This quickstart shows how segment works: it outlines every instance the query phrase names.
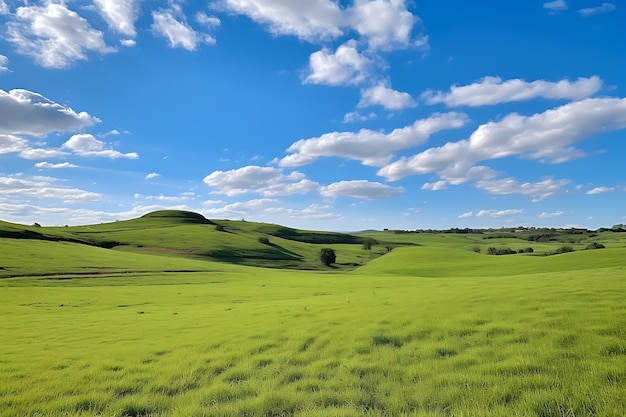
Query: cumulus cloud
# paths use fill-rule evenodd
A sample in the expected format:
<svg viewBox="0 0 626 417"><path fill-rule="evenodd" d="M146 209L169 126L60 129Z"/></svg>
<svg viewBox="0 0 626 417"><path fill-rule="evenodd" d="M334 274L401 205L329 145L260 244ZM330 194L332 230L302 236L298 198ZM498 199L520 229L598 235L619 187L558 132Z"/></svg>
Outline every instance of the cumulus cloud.
<svg viewBox="0 0 626 417"><path fill-rule="evenodd" d="M146 175L145 179L148 180L159 177L161 175L155 172L153 172Z"/></svg>
<svg viewBox="0 0 626 417"><path fill-rule="evenodd" d="M378 105L383 107L388 110L399 110L407 108L415 107L417 104L410 94L392 89L383 84L380 84L361 90L361 99L357 107L365 107Z"/></svg>
<svg viewBox="0 0 626 417"><path fill-rule="evenodd" d="M421 188L423 190L429 190L436 191L443 190L447 188L447 181L443 180L441 180L431 183L424 183Z"/></svg>
<svg viewBox="0 0 626 417"><path fill-rule="evenodd" d="M341 85L353 85L362 83L369 75L372 62L367 58L358 52L355 40L351 40L338 47L334 53L330 50L326 48L311 54L309 58L309 63L308 72L304 80L305 83L330 85L334 86Z"/></svg>
<svg viewBox="0 0 626 417"><path fill-rule="evenodd" d="M40 162L35 164L36 169L37 168L44 169L58 169L73 168L77 168L78 166L68 162L60 163L55 164L47 162Z"/></svg>
<svg viewBox="0 0 626 417"><path fill-rule="evenodd" d="M415 24L420 22L419 18L407 10L404 0L355 0L353 6L346 10L346 17L349 25L367 40L369 48L387 50L412 46L427 48L428 38L422 35L414 39L412 33Z"/></svg>
<svg viewBox="0 0 626 417"><path fill-rule="evenodd" d="M546 219L559 217L563 215L564 213L565 212L558 210L560 211L550 212L543 212L537 216L538 218L542 219Z"/></svg>
<svg viewBox="0 0 626 417"><path fill-rule="evenodd" d="M216 192L229 196L233 196L248 193L258 193L268 197L282 196L294 194L304 194L317 191L319 188L319 184L309 180L302 173L295 171L287 175L283 174L281 169L271 167L249 166L227 171L215 171L204 178L203 182L216 190Z"/></svg>
<svg viewBox="0 0 626 417"><path fill-rule="evenodd" d="M554 1L547 2L543 4L543 8L547 9L553 12L561 11L569 9L567 3L563 0L556 0Z"/></svg>
<svg viewBox="0 0 626 417"><path fill-rule="evenodd" d="M262 198L228 204L215 208L216 202L211 200L204 204L208 207L202 210L205 217L214 218L251 218L261 221L266 219L275 222L278 217L294 218L300 220L341 220L342 216L332 213L330 206L324 205L313 204L303 209L286 208L280 200L268 198Z"/></svg>
<svg viewBox="0 0 626 417"><path fill-rule="evenodd" d="M221 21L218 17L214 16L209 16L204 12L197 12L195 16L195 21L205 26L210 29L213 29L218 27L221 25Z"/></svg>
<svg viewBox="0 0 626 417"><path fill-rule="evenodd" d="M440 147L428 149L414 156L402 158L380 169L377 173L393 181L411 175L438 173L446 180L445 172L452 170L457 175L477 173L475 163L479 161L497 159L513 156L521 156L537 159L548 158L555 162L564 162L564 155L572 155L571 145L599 133L626 128L626 99L610 98L591 98L571 103L530 116L522 116L515 113L510 114L498 122L491 122L481 125L471 134L469 139L448 143ZM479 168L486 174L491 174L487 168Z"/></svg>
<svg viewBox="0 0 626 417"><path fill-rule="evenodd" d="M320 157L341 157L361 161L364 165L377 166L383 165L389 161L394 152L426 142L432 134L448 129L454 129L462 127L468 120L465 114L452 112L443 114L435 114L428 118L418 120L411 125L402 128L398 128L389 133L364 129L357 132L335 132L327 133L319 137L300 140L291 145L286 151L292 154L287 156L278 162L282 166L302 166L313 162Z"/></svg>
<svg viewBox="0 0 626 417"><path fill-rule="evenodd" d="M10 12L9 8L5 1L4 0L0 0L0 15L2 15L9 14Z"/></svg>
<svg viewBox="0 0 626 417"><path fill-rule="evenodd" d="M596 7L579 9L579 13L583 16L590 16L592 15L605 13L612 12L616 9L616 6L612 3L611 3L606 2L601 5Z"/></svg>
<svg viewBox="0 0 626 417"><path fill-rule="evenodd" d="M68 153L61 150L55 149L31 148L24 150L20 152L19 156L24 159L33 160L41 159L54 158L60 157L69 155Z"/></svg>
<svg viewBox="0 0 626 417"><path fill-rule="evenodd" d="M9 61L8 59L5 55L1 55L0 53L0 73L4 72L9 71L8 65Z"/></svg>
<svg viewBox="0 0 626 417"><path fill-rule="evenodd" d="M529 82L519 79L513 79L504 81L499 77L485 77L479 82L464 86L452 86L449 92L427 90L420 97L429 104L445 103L449 107L453 107L465 105L474 107L478 106L491 105L508 102L514 102L528 100L541 97L548 99L572 99L576 100L586 98L598 92L602 85L602 80L596 76L586 78L581 77L575 82L564 80L557 82L551 82L540 80Z"/></svg>
<svg viewBox="0 0 626 417"><path fill-rule="evenodd" d="M351 181L342 181L331 184L322 188L320 192L322 196L334 198L339 197L349 197L366 200L384 199L401 195L405 190L401 187L394 187L376 182L372 182L364 180L355 180Z"/></svg>
<svg viewBox="0 0 626 417"><path fill-rule="evenodd" d="M173 10L161 10L152 13L153 20L152 29L154 33L167 39L170 47L173 48L180 47L190 51L196 50L199 44L203 42L211 44L215 44L215 39L207 35L203 35L193 30L184 19L180 20L175 16L176 12Z"/></svg>
<svg viewBox="0 0 626 417"><path fill-rule="evenodd" d="M533 197L533 201L539 201L563 193L565 186L570 182L564 179L558 180L548 178L534 183L530 182L522 183L510 178L496 179L481 180L476 183L477 188L485 190L491 194L502 195L509 195L513 194L522 195Z"/></svg>
<svg viewBox="0 0 626 417"><path fill-rule="evenodd" d="M217 9L247 16L256 22L267 26L269 31L275 35L291 35L310 42L319 42L337 38L352 30L359 34L367 43L369 50L387 50L414 47L428 49L428 37L422 34L413 35L414 28L421 20L406 9L405 0L357 0L349 7L342 9L339 2L331 0L313 0L303 1L281 0L219 0L212 6Z"/></svg>
<svg viewBox="0 0 626 417"><path fill-rule="evenodd" d="M525 213L523 209L508 209L504 210L480 210L477 214L476 212L476 217L490 217L494 218L517 215Z"/></svg>
<svg viewBox="0 0 626 417"><path fill-rule="evenodd" d="M269 31L276 35L292 35L304 40L311 41L335 38L343 34L341 28L344 24L344 16L338 4L331 0L311 0L303 1L281 0L220 0L214 4L216 8L247 16L256 22L268 26Z"/></svg>
<svg viewBox="0 0 626 417"><path fill-rule="evenodd" d="M349 123L366 121L377 117L375 113L371 112L368 114L362 114L357 111L352 111L354 112L349 112L344 115L342 122L345 123Z"/></svg>
<svg viewBox="0 0 626 417"><path fill-rule="evenodd" d="M97 9L112 30L118 33L135 38L136 32L134 25L138 15L138 10L139 0L94 0L94 3L97 7Z"/></svg>
<svg viewBox="0 0 626 417"><path fill-rule="evenodd" d="M17 198L30 197L40 199L55 199L62 200L67 203L99 201L102 198L100 194L87 191L75 188L63 187L56 185L53 178L45 177L37 177L32 179L12 177L0 177L0 194Z"/></svg>
<svg viewBox="0 0 626 417"><path fill-rule="evenodd" d="M95 52L101 54L106 54L116 51L104 42L103 33L92 28L88 22L76 12L69 9L63 4L49 2L41 6L28 6L18 7L7 25L7 39L14 44L19 53L33 57L37 63L44 67L53 68L66 68L71 66L77 61L86 60L88 52Z"/></svg>
<svg viewBox="0 0 626 417"><path fill-rule="evenodd" d="M471 212L467 212L462 214L457 217L459 218L482 217L486 217L497 218L511 216L522 214L524 213L524 209L516 209L496 210L490 209L488 210L481 210L477 213Z"/></svg>
<svg viewBox="0 0 626 417"><path fill-rule="evenodd" d="M100 121L86 112L77 113L69 107L63 106L36 93L22 89L14 89L8 92L0 89L0 134L21 134L42 137L54 132L79 131Z"/></svg>
<svg viewBox="0 0 626 417"><path fill-rule="evenodd" d="M77 134L74 135L62 145L63 148L68 149L81 156L90 157L103 157L113 159L123 158L134 159L138 159L138 154L134 152L128 153L122 153L118 151L110 149L105 149L105 143L96 139L92 134Z"/></svg>
<svg viewBox="0 0 626 417"><path fill-rule="evenodd" d="M609 187L602 186L591 189L585 193L588 195L593 195L602 194L614 191L614 187Z"/></svg>
<svg viewBox="0 0 626 417"><path fill-rule="evenodd" d="M19 152L26 149L28 145L27 141L21 138L11 135L6 135L0 134L0 154Z"/></svg>

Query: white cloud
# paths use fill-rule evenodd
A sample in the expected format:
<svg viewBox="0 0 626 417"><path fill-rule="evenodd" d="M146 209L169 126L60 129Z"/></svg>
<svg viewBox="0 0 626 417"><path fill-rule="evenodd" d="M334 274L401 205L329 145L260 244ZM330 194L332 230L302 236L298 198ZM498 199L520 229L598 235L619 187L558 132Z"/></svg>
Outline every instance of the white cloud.
<svg viewBox="0 0 626 417"><path fill-rule="evenodd" d="M522 116L514 113L507 116L498 122L491 122L481 125L471 134L469 139L456 142L450 142L441 147L428 149L416 155L396 161L380 169L377 173L393 181L407 176L438 172L446 180L445 172L452 170L457 175L463 175L463 171L471 172L476 162L518 155L534 159L549 158L557 162L564 161L563 155L573 155L570 145L603 132L626 128L626 99L611 98L589 99L571 103L530 116ZM484 167L484 173L490 173Z"/></svg>
<svg viewBox="0 0 626 417"><path fill-rule="evenodd" d="M382 199L386 198L395 197L401 195L405 190L401 187L394 187L376 182L372 182L364 180L354 180L352 181L342 181L331 184L322 188L320 192L322 196L334 198L339 197L351 197L359 199L368 200Z"/></svg>
<svg viewBox="0 0 626 417"><path fill-rule="evenodd" d="M355 40L351 40L338 47L334 53L326 48L311 54L309 58L309 62L308 73L304 80L305 83L330 85L334 86L341 85L353 85L361 83L366 80L369 75L372 62L367 58L358 52Z"/></svg>
<svg viewBox="0 0 626 417"><path fill-rule="evenodd" d="M550 212L543 212L537 216L538 218L542 219L546 219L558 217L562 216L564 213L565 212L558 210L560 211Z"/></svg>
<svg viewBox="0 0 626 417"><path fill-rule="evenodd" d="M491 194L502 195L509 195L514 194L532 196L534 201L539 201L563 193L564 187L570 182L564 179L560 180L556 180L549 178L533 183L530 182L522 183L510 178L504 179L495 179L481 180L476 183L477 188L485 190Z"/></svg>
<svg viewBox="0 0 626 417"><path fill-rule="evenodd" d="M9 59L4 55L1 55L0 53L0 73L4 72L9 71L8 64L9 63Z"/></svg>
<svg viewBox="0 0 626 417"><path fill-rule="evenodd" d="M10 13L9 7L8 6L4 0L0 0L0 15L5 15Z"/></svg>
<svg viewBox="0 0 626 417"><path fill-rule="evenodd" d="M265 198L227 204L220 207L211 207L215 205L223 203L210 200L204 203L208 207L202 210L202 214L209 218L238 218L255 219L258 221L266 220L275 223L279 217L291 218L301 220L341 220L342 216L332 213L330 206L313 204L303 209L285 208L283 203L276 199Z"/></svg>
<svg viewBox="0 0 626 417"><path fill-rule="evenodd" d="M30 160L43 159L60 157L69 155L68 153L57 149L30 148L24 150L20 152L19 157Z"/></svg>
<svg viewBox="0 0 626 417"><path fill-rule="evenodd" d="M553 1L547 2L543 4L543 8L549 9L553 12L566 10L569 8L568 7L567 3L563 0L557 0Z"/></svg>
<svg viewBox="0 0 626 417"><path fill-rule="evenodd" d="M215 171L204 178L203 182L209 186L216 189L217 193L225 194L229 196L233 196L252 192L261 194L267 197L288 195L293 194L303 194L316 191L320 188L318 184L305 178L305 174L295 171L287 175L283 174L281 169L271 167L249 166L240 168L228 171Z"/></svg>
<svg viewBox="0 0 626 417"><path fill-rule="evenodd" d="M93 0L99 12L106 21L111 29L118 33L135 38L136 32L134 25L138 15L139 0Z"/></svg>
<svg viewBox="0 0 626 417"><path fill-rule="evenodd" d="M302 166L313 162L320 157L340 157L362 161L364 165L379 166L388 162L394 152L426 142L432 134L448 129L461 128L468 120L465 114L452 112L444 114L435 114L428 118L418 120L413 124L402 128L398 128L387 134L382 132L365 129L355 132L335 132L327 133L319 137L300 140L291 145L286 151L292 153L280 161L280 166Z"/></svg>
<svg viewBox="0 0 626 417"><path fill-rule="evenodd" d="M412 46L427 48L427 37L422 35L415 39L411 38L414 25L421 20L407 10L404 0L355 0L353 6L346 10L346 16L350 26L368 41L369 48L387 50Z"/></svg>
<svg viewBox="0 0 626 417"><path fill-rule="evenodd" d="M16 136L10 135L6 135L0 134L0 155L3 154L10 153L19 152L26 149L28 145L27 141L23 139Z"/></svg>
<svg viewBox="0 0 626 417"><path fill-rule="evenodd" d="M148 180L155 178L160 176L161 175L155 172L153 172L146 175L145 179Z"/></svg>
<svg viewBox="0 0 626 417"><path fill-rule="evenodd" d="M78 155L88 157L104 157L112 159L124 158L133 159L138 159L138 154L134 152L128 153L122 153L118 151L104 148L105 143L96 139L92 134L76 134L63 144L62 147L71 150Z"/></svg>
<svg viewBox="0 0 626 417"><path fill-rule="evenodd" d="M282 0L219 0L213 7L248 16L257 23L268 25L270 32L276 35L294 35L303 40L312 41L335 38L343 34L340 28L344 23L344 16L337 3L331 0L308 0L304 1Z"/></svg>
<svg viewBox="0 0 626 417"><path fill-rule="evenodd" d="M0 89L0 134L23 134L41 137L53 132L79 131L100 121L85 112L77 113L69 107L65 107L50 100L37 93L21 89L14 89L8 92Z"/></svg>
<svg viewBox="0 0 626 417"><path fill-rule="evenodd" d="M218 17L214 16L209 16L204 12L197 12L195 16L196 23L197 22L203 25L204 25L210 29L214 29L220 26L221 25L221 21Z"/></svg>
<svg viewBox="0 0 626 417"><path fill-rule="evenodd" d="M586 192L587 195L594 195L606 193L614 191L614 187L609 187L601 186L592 189Z"/></svg>
<svg viewBox="0 0 626 417"><path fill-rule="evenodd" d="M476 213L470 211L462 214L457 217L461 219L473 217L486 217L497 218L517 215L525 213L523 209L514 209L498 210L490 209L488 210L481 210Z"/></svg>
<svg viewBox="0 0 626 417"><path fill-rule="evenodd" d="M583 16L590 16L592 15L605 13L612 12L616 9L616 6L612 3L611 3L606 2L601 5L596 7L579 9L579 13Z"/></svg>
<svg viewBox="0 0 626 417"><path fill-rule="evenodd" d="M447 183L448 182L444 180L440 180L433 183L424 183L420 189L427 190L437 191L446 189Z"/></svg>
<svg viewBox="0 0 626 417"><path fill-rule="evenodd" d="M175 12L171 10L163 10L152 13L153 20L152 29L155 33L167 39L171 48L181 47L187 50L192 51L196 49L199 43L205 42L211 44L216 43L214 39L207 35L204 37L195 31L184 21L180 21L174 16Z"/></svg>
<svg viewBox="0 0 626 417"><path fill-rule="evenodd" d="M602 80L596 76L588 78L579 78L574 83L564 79L556 83L540 80L529 82L520 79L513 79L504 81L499 77L484 77L480 82L464 86L452 86L447 94L441 91L434 92L430 90L424 92L421 96L428 104L444 103L449 107L453 107L465 105L470 106L479 106L528 100L540 97L548 99L581 99L589 97L599 91L602 85Z"/></svg>
<svg viewBox="0 0 626 417"><path fill-rule="evenodd" d="M156 200L162 202L177 203L181 203L193 199L193 195L187 195L186 193L182 193L177 196L166 196L162 195L154 196L147 196L139 194L136 194L133 196L137 199L150 200Z"/></svg>
<svg viewBox="0 0 626 417"><path fill-rule="evenodd" d="M474 216L479 217L489 217L496 218L516 215L523 214L525 210L521 209L509 209L505 210L481 210Z"/></svg>
<svg viewBox="0 0 626 417"><path fill-rule="evenodd" d="M345 114L342 121L344 123L350 123L362 121L365 121L376 118L377 116L375 113L371 112L369 114L365 115L361 114L357 111L353 111L355 112L350 112Z"/></svg>
<svg viewBox="0 0 626 417"><path fill-rule="evenodd" d="M40 162L35 164L36 169L37 168L44 169L56 169L71 168L75 168L79 166L72 164L68 162L60 163L55 164L47 162Z"/></svg>
<svg viewBox="0 0 626 417"><path fill-rule="evenodd" d="M98 201L102 198L100 194L86 191L77 188L61 187L54 184L54 179L47 177L39 177L32 179L9 177L0 177L0 194L18 198L31 197L39 199L58 199L68 203Z"/></svg>
<svg viewBox="0 0 626 417"><path fill-rule="evenodd" d="M113 48L107 46L103 39L103 33L92 28L86 20L75 12L69 9L63 4L49 2L43 6L29 6L19 7L8 24L7 39L16 46L19 53L31 56L42 66L52 68L66 68L72 66L76 61L87 60L87 53L92 52L103 54L114 52Z"/></svg>
<svg viewBox="0 0 626 417"><path fill-rule="evenodd" d="M415 107L417 104L410 94L389 88L383 84L380 84L361 90L361 99L357 107L365 107L379 105L388 110L399 110L407 108Z"/></svg>

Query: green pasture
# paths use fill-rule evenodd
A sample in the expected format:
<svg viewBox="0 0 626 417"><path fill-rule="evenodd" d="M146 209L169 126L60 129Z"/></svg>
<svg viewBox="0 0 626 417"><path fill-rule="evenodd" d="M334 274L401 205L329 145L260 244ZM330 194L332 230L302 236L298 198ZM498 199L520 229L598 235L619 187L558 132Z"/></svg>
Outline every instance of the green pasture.
<svg viewBox="0 0 626 417"><path fill-rule="evenodd" d="M157 218L73 228L42 228L39 232L68 239L113 240L111 233L134 233L137 243L108 249L66 241L0 237L0 417L276 416L557 417L624 417L626 410L626 249L622 234L608 232L579 238L575 252L549 256L532 253L492 256L474 251L476 245L529 246L524 239L508 236L485 239L483 235L366 233L352 242L350 235L300 231L247 222L223 222L226 231L214 230L219 221L168 215L165 220ZM270 236L270 242L306 258L304 264L312 266L320 247L333 246L343 267L316 265L317 271L253 267L235 257L235 264L167 249L205 233L230 235L243 246L258 243L258 235ZM149 231L157 228L188 230L189 236L171 244ZM604 250L583 250L592 239L607 246ZM362 248L362 238L376 239L371 251ZM564 241L532 243L552 249ZM149 235L159 244L146 251ZM26 229L11 225L16 234Z"/></svg>

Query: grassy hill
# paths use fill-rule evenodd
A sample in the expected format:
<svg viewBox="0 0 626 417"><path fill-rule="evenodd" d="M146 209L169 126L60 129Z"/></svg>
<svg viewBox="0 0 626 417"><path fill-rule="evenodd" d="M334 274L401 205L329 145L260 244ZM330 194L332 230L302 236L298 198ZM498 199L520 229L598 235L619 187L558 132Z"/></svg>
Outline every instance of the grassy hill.
<svg viewBox="0 0 626 417"><path fill-rule="evenodd" d="M255 416L259 417L398 416L425 417L477 416L486 417L610 417L626 415L626 234L609 232L576 234L561 231L536 241L523 234L495 231L475 234L367 232L354 235L297 230L269 224L209 219L189 212L155 212L134 220L76 227L39 227L0 223L0 321L0 417L92 417ZM323 246L334 248L342 265L324 268L316 257ZM522 249L533 245L535 252L498 256L487 255L488 247ZM572 245L573 252L546 257L563 245ZM585 249L593 242L607 246L599 251ZM364 241L372 244L371 251L363 248ZM115 242L108 250L102 242Z"/></svg>
<svg viewBox="0 0 626 417"><path fill-rule="evenodd" d="M27 251L27 256L8 257L0 263L0 276L25 274L28 268L20 268L17 261L37 264L36 273L69 271L83 262L83 268L117 269L113 265L126 265L129 269L155 270L150 265L160 265L165 262L171 270L172 259L167 261L150 258L131 258L130 253L165 256L263 267L297 269L328 269L318 260L321 247L330 247L338 250L338 259L332 270L352 269L380 255L374 251L365 251L361 248L363 238L349 234L315 231L304 231L276 225L242 221L220 220L210 220L197 213L182 211L167 210L154 212L132 220L72 227L51 227L29 226L0 222L0 243L10 252L11 246L20 253ZM70 262L64 260L72 257L68 243L95 247L86 250ZM183 264L178 269L203 269L196 264ZM56 254L43 263L42 252ZM112 249L116 254L102 252L99 248ZM22 249L28 246L33 250Z"/></svg>
<svg viewBox="0 0 626 417"><path fill-rule="evenodd" d="M197 213L164 209L130 220L71 227L42 227L0 222L0 247L5 249L4 259L0 260L0 277L30 274L56 274L64 272L112 271L203 270L208 266L190 261L215 261L241 265L291 269L344 271L363 266L385 254L386 256L365 269L382 273L397 272L430 276L434 274L461 273L470 276L499 274L499 265L515 264L519 271L534 271L568 261L535 259L539 255L552 254L565 244L577 251L585 250L590 244L602 242L609 248L626 247L624 233L602 232L578 232L574 235L567 231L549 233L533 231L518 233L496 231L485 233L404 233L371 231L355 234L300 230L272 224L241 221L208 219ZM504 261L487 255L489 248L517 251L533 246L533 254L515 255L517 259ZM331 247L337 254L337 263L328 268L319 261L320 248ZM610 266L617 262L608 250L604 255ZM575 259L584 259L597 257L584 255ZM589 265L599 264L593 260Z"/></svg>

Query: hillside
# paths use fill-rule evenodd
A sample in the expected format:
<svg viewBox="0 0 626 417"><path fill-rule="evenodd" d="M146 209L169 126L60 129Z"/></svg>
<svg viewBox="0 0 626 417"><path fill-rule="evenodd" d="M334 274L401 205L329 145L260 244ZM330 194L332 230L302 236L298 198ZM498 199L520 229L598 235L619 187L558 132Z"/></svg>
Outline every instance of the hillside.
<svg viewBox="0 0 626 417"><path fill-rule="evenodd" d="M287 269L343 271L359 268L368 273L395 273L424 276L481 276L508 275L510 271L530 273L556 269L551 266L562 263L565 269L578 268L572 265L586 262L589 266L620 265L620 257L608 249L600 256L583 255L574 257L577 261L570 263L567 256L544 257L556 253L564 247L578 253L596 245L611 249L626 247L626 233L607 231L559 230L497 231L437 231L423 232L369 231L356 234L301 230L273 224L244 221L208 219L196 212L164 210L149 213L135 219L82 226L48 227L22 225L0 221L0 243L4 256L0 264L0 276L17 276L32 273L38 275L80 271L116 271L205 270L213 267L206 261L251 266ZM338 261L329 268L319 260L320 248L334 248ZM532 247L533 253L520 253L505 261L499 256L488 256L489 251L523 252Z"/></svg>
<svg viewBox="0 0 626 417"><path fill-rule="evenodd" d="M337 264L333 265L334 270L351 269L381 255L373 251L365 251L361 248L363 238L349 234L299 230L277 225L231 220L209 220L199 214L185 211L166 210L153 212L132 220L81 226L52 227L28 226L0 221L0 241L36 241L37 248L32 252L38 252L42 242L48 242L45 250L55 252L59 247L63 253L67 252L69 242L77 250L84 246L111 249L116 253L154 255L255 266L292 269L328 269L318 260L321 247L332 247L338 251ZM7 275L9 270L7 265L1 265L0 275ZM75 257L85 259L86 255L77 252ZM87 253L97 253L90 249Z"/></svg>

